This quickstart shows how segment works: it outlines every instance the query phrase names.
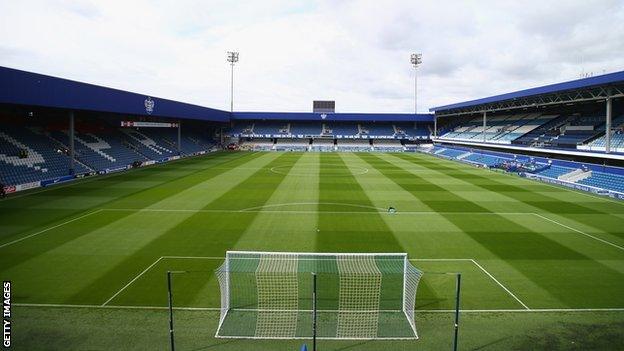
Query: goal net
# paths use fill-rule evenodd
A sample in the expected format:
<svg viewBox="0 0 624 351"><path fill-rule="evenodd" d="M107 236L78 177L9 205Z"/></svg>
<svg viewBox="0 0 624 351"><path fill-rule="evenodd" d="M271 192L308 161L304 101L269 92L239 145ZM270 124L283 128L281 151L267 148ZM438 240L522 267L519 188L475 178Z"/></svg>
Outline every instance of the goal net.
<svg viewBox="0 0 624 351"><path fill-rule="evenodd" d="M228 338L287 339L312 337L313 309L313 272L316 276L316 297L317 337L323 339L418 339L414 316L415 298L418 285L422 272L410 264L406 253L386 254L329 253L295 253L228 251L224 263L216 270L221 292L221 307L219 324L216 337Z"/></svg>

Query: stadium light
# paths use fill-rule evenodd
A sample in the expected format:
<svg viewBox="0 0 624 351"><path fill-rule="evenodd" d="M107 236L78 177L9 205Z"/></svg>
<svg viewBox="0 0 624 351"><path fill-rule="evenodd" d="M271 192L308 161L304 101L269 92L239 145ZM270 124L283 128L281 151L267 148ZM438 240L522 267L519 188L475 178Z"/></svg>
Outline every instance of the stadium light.
<svg viewBox="0 0 624 351"><path fill-rule="evenodd" d="M417 69L420 64L422 64L422 54L418 53L414 53L412 54L411 55L410 60L415 69L415 102L414 100L415 108L415 114L418 112L417 107Z"/></svg>
<svg viewBox="0 0 624 351"><path fill-rule="evenodd" d="M234 82L233 77L234 67L235 63L239 61L239 52L229 51L227 53L227 62L229 62L231 66L231 112L233 112L233 100Z"/></svg>

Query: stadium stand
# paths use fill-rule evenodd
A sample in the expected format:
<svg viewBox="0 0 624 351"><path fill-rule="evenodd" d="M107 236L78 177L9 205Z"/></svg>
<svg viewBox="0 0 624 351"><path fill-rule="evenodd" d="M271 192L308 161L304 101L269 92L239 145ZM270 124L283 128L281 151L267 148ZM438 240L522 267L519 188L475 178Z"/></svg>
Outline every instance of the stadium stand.
<svg viewBox="0 0 624 351"><path fill-rule="evenodd" d="M549 179L553 182L561 185L570 186L582 190L591 191L603 195L605 191L616 192L618 198L624 198L624 168L582 164L577 162L535 157L499 152L493 152L477 149L470 149L462 147L442 146L436 146L430 147L419 147L417 151L428 153L440 157L490 168L499 168L530 175L526 176L540 180L544 178ZM506 164L516 164L521 166L528 166L519 171L517 167L510 168L500 167ZM586 189L577 185L585 185Z"/></svg>
<svg viewBox="0 0 624 351"><path fill-rule="evenodd" d="M157 141L149 137L139 130L130 128L124 128L120 130L126 135L125 140L131 145L140 153L146 157L153 160L162 160L172 156L177 155L177 152L170 147L157 143Z"/></svg>
<svg viewBox="0 0 624 351"><path fill-rule="evenodd" d="M543 176L556 179L564 175L573 171L574 169L569 168L565 167L556 166L552 166L538 173L539 174Z"/></svg>
<svg viewBox="0 0 624 351"><path fill-rule="evenodd" d="M249 135L254 134L254 123L250 123L252 124L238 124L234 126L230 132L231 135L236 136L243 134L244 135Z"/></svg>
<svg viewBox="0 0 624 351"><path fill-rule="evenodd" d="M524 145L534 147L539 147L561 149L577 148L581 150L589 150L604 151L605 140L604 135L604 115L596 114L583 114L561 115L552 114L544 115L533 113L534 114L508 115L494 116L487 119L487 126L484 131L482 118L478 117L458 124L442 135L439 139L466 141L483 142L484 138L486 143ZM612 148L617 152L624 138L620 132L624 126L624 115L614 120L616 126L616 134L613 139Z"/></svg>
<svg viewBox="0 0 624 351"><path fill-rule="evenodd" d="M327 152L336 150L335 146L334 141L333 139L314 139L311 146L310 150L313 151Z"/></svg>
<svg viewBox="0 0 624 351"><path fill-rule="evenodd" d="M504 161L505 159L499 157L488 155L476 153L471 153L463 158L464 161L488 166L488 167L492 167Z"/></svg>
<svg viewBox="0 0 624 351"><path fill-rule="evenodd" d="M275 141L272 139L256 138L256 139L245 141L241 143L241 149L245 150L262 151L266 151L275 150Z"/></svg>
<svg viewBox="0 0 624 351"><path fill-rule="evenodd" d="M370 138L385 137L390 137L394 136L395 132L394 128L392 124L385 124L359 123L359 134L362 136L366 136Z"/></svg>
<svg viewBox="0 0 624 351"><path fill-rule="evenodd" d="M276 139L275 145L274 149L278 151L309 151L310 143L309 139Z"/></svg>
<svg viewBox="0 0 624 351"><path fill-rule="evenodd" d="M75 155L77 160L94 170L99 171L124 168L133 162L138 161L146 161L148 158L133 150L122 142L119 134L109 130L109 133L101 133L97 134L76 132L75 137ZM69 149L69 138L67 130L51 130L48 135L65 149Z"/></svg>
<svg viewBox="0 0 624 351"><path fill-rule="evenodd" d="M509 144L516 139L531 132L535 129L557 117L553 115L542 115L538 113L530 113L532 114L509 115L502 115L489 117L484 130L482 117L477 117L472 119L453 128L449 131L441 136L442 139L471 140L474 141L484 141L494 143Z"/></svg>
<svg viewBox="0 0 624 351"><path fill-rule="evenodd" d="M420 122L406 123L373 123L328 121L314 122L270 121L265 121L257 120L255 121L237 121L234 126L227 131L228 136L233 137L272 137L281 138L286 137L290 138L295 137L332 137L336 139L347 139L358 138L373 139L377 138L388 139L428 139L432 133L432 127L431 123Z"/></svg>
<svg viewBox="0 0 624 351"><path fill-rule="evenodd" d="M619 152L624 153L624 115L614 119L612 123L611 146L611 150L615 152ZM577 149L581 150L600 151L605 151L606 147L606 136L604 123L597 129L601 132L598 137L592 139L584 145L577 146Z"/></svg>
<svg viewBox="0 0 624 351"><path fill-rule="evenodd" d="M142 163L149 161L161 161L177 155L177 128L143 128L139 131L133 128L122 128L114 127L101 120L94 119L88 123L78 123L74 137L74 173L79 175L95 172L103 173L118 170L126 169L137 162ZM69 133L65 124L53 123L26 123L18 124L4 123L0 129L0 183L7 185L17 185L62 177L70 175L69 140ZM215 146L215 142L199 133L190 130L182 134L181 143L181 155L192 155L210 150Z"/></svg>
<svg viewBox="0 0 624 351"><path fill-rule="evenodd" d="M355 152L365 152L372 151L373 149L368 139L353 140L349 139L340 139L336 141L336 147L338 151Z"/></svg>
<svg viewBox="0 0 624 351"><path fill-rule="evenodd" d="M420 138L424 139L428 138L432 133L431 125L423 123L395 123L394 125L395 137L403 139L406 138Z"/></svg>
<svg viewBox="0 0 624 351"><path fill-rule="evenodd" d="M373 150L377 151L392 152L401 152L404 150L403 146L399 140L377 139L378 140L373 140Z"/></svg>
<svg viewBox="0 0 624 351"><path fill-rule="evenodd" d="M323 135L329 136L329 135L337 137L358 135L358 128L357 124L353 123L341 123L335 122L333 123L323 123Z"/></svg>
<svg viewBox="0 0 624 351"><path fill-rule="evenodd" d="M607 189L616 191L624 193L624 176L613 174L606 173L602 172L592 171L590 177L578 181L578 183L586 185L603 189Z"/></svg>
<svg viewBox="0 0 624 351"><path fill-rule="evenodd" d="M295 123L291 123L291 132L293 135L312 136L317 136L321 135L322 131L322 125L319 123L313 123L297 122Z"/></svg>
<svg viewBox="0 0 624 351"><path fill-rule="evenodd" d="M254 124L253 131L252 129L253 134L258 134L262 135L267 134L276 135L280 134L281 135L288 135L290 130L290 123L274 122L265 122L261 123Z"/></svg>
<svg viewBox="0 0 624 351"><path fill-rule="evenodd" d="M40 131L24 127L3 125L0 131L0 182L6 185L14 185L34 182L47 179L69 175L69 158L66 153L66 149L61 148ZM75 163L75 170L76 174L87 173L90 169L79 163Z"/></svg>

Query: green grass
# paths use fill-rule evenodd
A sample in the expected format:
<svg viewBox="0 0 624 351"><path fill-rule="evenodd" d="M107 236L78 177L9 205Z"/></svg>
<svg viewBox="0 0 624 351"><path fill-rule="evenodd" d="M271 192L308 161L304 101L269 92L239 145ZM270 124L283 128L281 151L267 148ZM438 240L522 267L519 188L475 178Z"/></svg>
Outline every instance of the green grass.
<svg viewBox="0 0 624 351"><path fill-rule="evenodd" d="M13 282L15 350L56 349L164 349L168 348L167 301L165 274L166 270L189 270L197 272L174 277L174 294L176 307L219 308L218 283L210 272L219 266L226 250L246 250L328 252L407 252L415 265L426 272L462 272L462 282L461 349L614 349L624 341L624 203L418 154L288 153L220 153L95 179L0 200L0 277ZM389 341L377 342L321 341L320 350L441 349L450 348L454 286L453 275L424 274L417 296L417 323L421 340L408 342ZM303 341L259 341L214 339L218 315L214 310L176 310L179 350L297 349ZM391 205L399 211L392 216L383 210ZM83 305L92 307L60 307L64 305ZM139 310L114 306L145 307Z"/></svg>

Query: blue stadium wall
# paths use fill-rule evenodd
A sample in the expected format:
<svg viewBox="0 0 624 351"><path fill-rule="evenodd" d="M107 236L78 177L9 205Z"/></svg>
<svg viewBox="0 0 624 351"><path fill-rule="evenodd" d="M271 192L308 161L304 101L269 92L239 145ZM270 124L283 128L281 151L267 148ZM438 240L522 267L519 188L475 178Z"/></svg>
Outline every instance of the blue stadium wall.
<svg viewBox="0 0 624 351"><path fill-rule="evenodd" d="M317 113L295 112L234 112L232 115L232 120L270 120L293 121L334 121L357 122L433 122L434 114L411 114L389 113Z"/></svg>

